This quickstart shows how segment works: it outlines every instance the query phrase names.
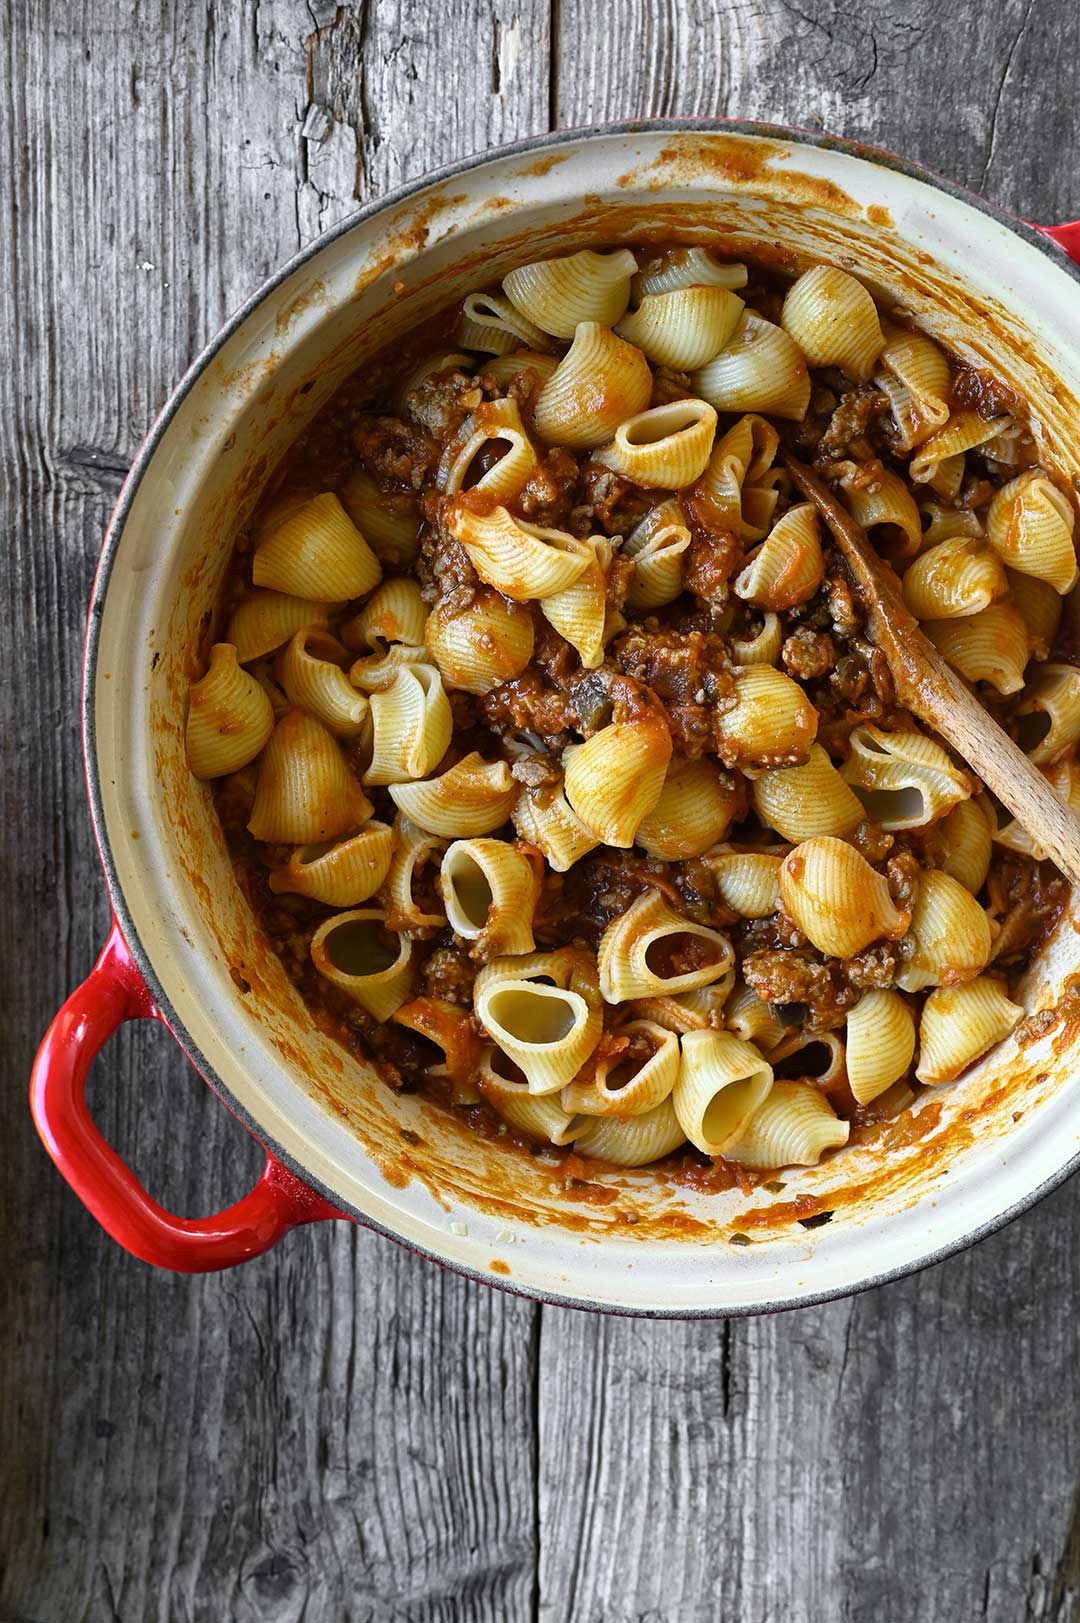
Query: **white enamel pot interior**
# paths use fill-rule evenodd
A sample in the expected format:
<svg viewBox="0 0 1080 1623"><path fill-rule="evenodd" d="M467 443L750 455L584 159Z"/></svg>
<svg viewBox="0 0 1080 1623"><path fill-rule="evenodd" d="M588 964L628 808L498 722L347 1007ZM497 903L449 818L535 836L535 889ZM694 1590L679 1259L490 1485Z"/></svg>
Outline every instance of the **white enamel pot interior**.
<svg viewBox="0 0 1080 1623"><path fill-rule="evenodd" d="M274 1152L342 1209L454 1267L542 1298L613 1310L693 1316L754 1312L840 1295L915 1268L994 1228L1068 1174L1080 1153L1079 1022L1071 1012L1066 983L1080 961L1078 927L1066 918L1027 979L1028 1008L1058 1007L1040 1041L1021 1050L1011 1041L959 1084L926 1097L909 1141L852 1148L819 1169L783 1172L781 1189L701 1195L640 1174L596 1179L600 1189L565 1188L552 1162L501 1151L416 1096L398 1097L316 1028L263 940L235 884L208 791L188 774L181 735L198 631L213 610L234 536L282 454L349 373L436 308L526 259L594 243L717 240L732 254L781 251L793 263L815 258L848 266L973 362L990 366L1030 401L1047 456L1070 478L1080 446L1080 289L1065 256L1030 230L918 170L838 143L755 126L663 124L559 135L470 162L370 208L314 246L255 297L193 368L157 423L128 480L107 541L90 618L85 732L95 821L121 926L157 1001L208 1080ZM804 1196L834 1214L825 1224L803 1227Z"/></svg>

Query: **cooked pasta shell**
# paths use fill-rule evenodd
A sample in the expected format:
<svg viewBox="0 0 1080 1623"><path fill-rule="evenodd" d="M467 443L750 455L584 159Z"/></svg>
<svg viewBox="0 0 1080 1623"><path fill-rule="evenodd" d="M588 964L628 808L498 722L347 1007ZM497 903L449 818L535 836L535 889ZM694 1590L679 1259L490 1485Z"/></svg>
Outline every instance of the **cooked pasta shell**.
<svg viewBox="0 0 1080 1623"><path fill-rule="evenodd" d="M1012 569L1044 581L1064 596L1077 584L1078 574L1074 537L1075 517L1071 502L1045 475L1031 469L1011 481L995 494L987 514L987 536L992 546Z"/></svg>
<svg viewBox="0 0 1080 1623"><path fill-rule="evenodd" d="M495 1110L517 1131L530 1139L565 1147L581 1136L590 1126L589 1118L569 1114L553 1094L535 1095L530 1093L526 1082L503 1076L502 1069L518 1067L490 1043L483 1051L479 1072L480 1091Z"/></svg>
<svg viewBox="0 0 1080 1623"><path fill-rule="evenodd" d="M703 472L708 462L715 434L717 417L714 408L702 399L686 398L652 407L631 417L619 425L611 443L595 453L595 460L604 464L632 483L645 488L680 489L695 482Z"/></svg>
<svg viewBox="0 0 1080 1623"><path fill-rule="evenodd" d="M840 836L849 833L864 816L862 804L830 760L825 750L815 743L810 748L807 761L801 766L764 771L751 782L754 806L760 820L790 841L798 842L816 835Z"/></svg>
<svg viewBox="0 0 1080 1623"><path fill-rule="evenodd" d="M720 263L706 249L694 246L667 250L657 259L648 264L632 279L632 296L638 302L647 296L695 286L717 286L733 290L746 286L748 278L747 267L741 263Z"/></svg>
<svg viewBox="0 0 1080 1623"><path fill-rule="evenodd" d="M816 593L824 577L824 564L816 508L810 503L800 503L787 511L771 530L734 582L734 591L740 598L771 610L785 610L807 601Z"/></svg>
<svg viewBox="0 0 1080 1623"><path fill-rule="evenodd" d="M500 387L508 388L516 376L526 371L535 373L538 383L545 381L557 367L561 357L532 350L518 350L485 360L480 375L483 380L490 380Z"/></svg>
<svg viewBox="0 0 1080 1623"><path fill-rule="evenodd" d="M608 326L584 321L578 328L570 349L545 384L535 402L532 421L534 430L543 441L577 450L594 449L608 442L620 424L644 411L650 402L653 376L642 352L615 335Z"/></svg>
<svg viewBox="0 0 1080 1623"><path fill-rule="evenodd" d="M1048 657L1056 635L1062 614L1062 598L1050 584L1035 577L1007 568L1006 573L1012 602L1021 614L1028 631L1030 649L1034 658L1042 660Z"/></svg>
<svg viewBox="0 0 1080 1623"><path fill-rule="evenodd" d="M328 492L315 497L274 527L253 553L252 578L255 586L283 592L301 598L338 602L362 596L377 584L383 571L377 558L335 494Z"/></svg>
<svg viewBox="0 0 1080 1623"><path fill-rule="evenodd" d="M716 357L690 377L693 390L721 412L755 411L795 420L803 420L809 404L811 384L806 362L800 350L784 330L748 310L743 314L732 338Z"/></svg>
<svg viewBox="0 0 1080 1623"><path fill-rule="evenodd" d="M724 1006L723 1015L725 1025L744 1041L751 1042L767 1057L787 1035L788 1030L769 1003L759 998L754 990L744 984L737 984Z"/></svg>
<svg viewBox="0 0 1080 1623"><path fill-rule="evenodd" d="M913 561L903 576L903 596L908 609L920 620L966 617L983 610L1007 594L1008 582L1000 560L991 548L977 538L956 536L932 546Z"/></svg>
<svg viewBox="0 0 1080 1623"><path fill-rule="evenodd" d="M995 438L1010 420L1003 417L988 421L973 411L960 411L952 414L941 429L924 442L916 451L908 465L909 477L917 483L928 483L944 495L954 495L962 478L964 466L963 458L968 450L976 448Z"/></svg>
<svg viewBox="0 0 1080 1623"><path fill-rule="evenodd" d="M809 1081L826 1093L843 1086L846 1081L846 1051L844 1042L835 1031L817 1033L797 1030L788 1032L769 1056L777 1080Z"/></svg>
<svg viewBox="0 0 1080 1623"><path fill-rule="evenodd" d="M780 873L780 893L785 911L820 952L839 958L850 958L878 938L897 939L906 931L910 918L895 907L886 881L853 846L832 836L815 836L799 844L783 861Z"/></svg>
<svg viewBox="0 0 1080 1623"><path fill-rule="evenodd" d="M429 832L455 839L468 838L492 833L508 821L519 790L506 761L485 762L478 752L472 751L438 777L418 782L390 784L390 797L412 823Z"/></svg>
<svg viewBox="0 0 1080 1623"><path fill-rule="evenodd" d="M976 799L967 799L959 802L938 826L937 835L944 854L940 866L974 895L980 890L987 876L991 854L993 829L990 820Z"/></svg>
<svg viewBox="0 0 1080 1623"><path fill-rule="evenodd" d="M424 643L428 613L417 580L400 576L386 580L374 591L360 610L342 624L341 637L346 646L355 651L368 650L382 652L388 644L401 643L418 647Z"/></svg>
<svg viewBox="0 0 1080 1623"><path fill-rule="evenodd" d="M715 1157L726 1153L764 1103L774 1085L772 1068L756 1047L727 1031L691 1031L681 1038L682 1060L671 1097L675 1113L686 1137L703 1153Z"/></svg>
<svg viewBox="0 0 1080 1623"><path fill-rule="evenodd" d="M475 357L460 350L438 349L422 356L408 373L401 384L395 397L395 404L403 414L413 416L415 402L409 399L429 380L458 372L470 375L476 366Z"/></svg>
<svg viewBox="0 0 1080 1623"><path fill-rule="evenodd" d="M943 657L970 683L986 682L1004 696L1017 692L1024 686L1024 674L1029 654L1028 632L1019 610L1011 602L1000 602L969 617L924 622L923 628Z"/></svg>
<svg viewBox="0 0 1080 1623"><path fill-rule="evenodd" d="M456 840L444 854L440 868L439 887L450 926L461 939L473 943L472 954L480 958L531 953L535 946L532 923L538 892L537 874L528 857L513 845L497 840L476 838Z"/></svg>
<svg viewBox="0 0 1080 1623"><path fill-rule="evenodd" d="M373 756L363 781L375 785L391 784L424 777L438 765L451 741L453 723L450 705L437 670L426 664L402 665L389 687L371 694L369 702L373 727Z"/></svg>
<svg viewBox="0 0 1080 1623"><path fill-rule="evenodd" d="M686 372L699 368L721 351L732 335L745 307L743 301L726 288L715 285L695 285L644 296L637 310L624 316L617 328L619 334L638 347L651 363Z"/></svg>
<svg viewBox="0 0 1080 1623"><path fill-rule="evenodd" d="M536 467L539 460L521 422L517 401L509 397L483 403L465 422L445 448L437 473L437 485L442 492L455 494L467 487L485 492L495 501L506 502L518 494ZM468 478L477 459L487 449L503 447L501 455L475 479Z"/></svg>
<svg viewBox="0 0 1080 1623"><path fill-rule="evenodd" d="M1080 740L1080 671L1073 665L1055 663L1042 665L1014 712L1018 742L1037 766L1048 765Z"/></svg>
<svg viewBox="0 0 1080 1623"><path fill-rule="evenodd" d="M666 995L629 1000L623 1007L637 1018L647 1020L676 1035L681 1035L689 1031L704 1030L723 1024L722 1013L735 973L731 971L713 986L675 996ZM696 1000L704 993L715 993L715 1005L703 1006Z"/></svg>
<svg viewBox="0 0 1080 1623"><path fill-rule="evenodd" d="M879 359L882 369L873 379L889 396L902 450L910 450L940 430L948 419L951 376L949 365L941 350L923 333L895 329L887 333L887 341Z"/></svg>
<svg viewBox="0 0 1080 1623"><path fill-rule="evenodd" d="M981 972L989 961L992 941L990 922L977 901L959 881L941 870L931 869L922 873L909 931L902 950L903 963L896 982L904 991L917 992L930 985L953 984L970 979Z"/></svg>
<svg viewBox="0 0 1080 1623"><path fill-rule="evenodd" d="M400 1006L391 1017L393 1023L415 1032L443 1050L444 1060L429 1067L428 1075L445 1076L457 1086L454 1091L455 1103L477 1103L483 1092L475 1086L477 1072L483 1062L485 1047L476 1031L470 1010L444 999L421 995Z"/></svg>
<svg viewBox="0 0 1080 1623"><path fill-rule="evenodd" d="M742 918L761 918L770 916L779 910L779 874L781 857L775 853L744 851L713 852L705 860L712 875L716 893L721 901Z"/></svg>
<svg viewBox="0 0 1080 1623"><path fill-rule="evenodd" d="M453 504L447 521L451 533L461 542L481 579L515 601L542 599L562 591L578 580L588 567L589 555L578 549L576 538L556 529L539 527L514 518L503 506L496 506L490 514L479 514L463 503Z"/></svg>
<svg viewBox="0 0 1080 1623"><path fill-rule="evenodd" d="M525 1074L532 1094L555 1094L577 1074L599 1042L604 1025L600 1001L587 998L577 986L562 987L527 978L497 978L485 980L478 977L475 989L475 1013L492 1040Z"/></svg>
<svg viewBox="0 0 1080 1623"><path fill-rule="evenodd" d="M839 464L837 475L851 514L866 531L875 545L885 545L897 563L916 556L924 543L920 513L908 487L901 478L875 461L862 466L851 462ZM880 538L876 533L879 529L885 532Z"/></svg>
<svg viewBox="0 0 1080 1623"><path fill-rule="evenodd" d="M637 1020L623 1026L595 1051L591 1066L562 1090L562 1105L565 1110L594 1117L602 1116L635 1117L653 1109L670 1095L680 1066L680 1046L676 1035L649 1021Z"/></svg>
<svg viewBox="0 0 1080 1623"><path fill-rule="evenodd" d="M960 985L939 987L930 993L924 1004L919 1028L920 1050L916 1078L927 1085L937 1085L954 1081L967 1067L1010 1033L1024 1015L1023 1008L1010 1000L1004 982L987 976L979 976Z"/></svg>
<svg viewBox="0 0 1080 1623"><path fill-rule="evenodd" d="M445 843L416 825L399 813L394 822L395 846L384 883L382 897L387 928L395 931L421 934L446 926L445 912L435 885L435 872L429 877L426 892L421 898L417 896L417 882L427 865L436 871Z"/></svg>
<svg viewBox="0 0 1080 1623"><path fill-rule="evenodd" d="M612 558L611 542L602 534L583 540L565 539L568 554L585 558L586 566L579 578L570 585L542 599L539 606L545 617L577 652L585 669L595 669L602 663L607 619L606 574Z"/></svg>
<svg viewBox="0 0 1080 1623"><path fill-rule="evenodd" d="M352 908L369 899L384 882L390 865L395 837L392 828L380 822L370 822L359 833L340 843L307 845L296 848L285 866L272 870L269 879L270 889L276 893L297 893L335 908Z"/></svg>
<svg viewBox="0 0 1080 1623"><path fill-rule="evenodd" d="M759 414L751 412L745 414L716 442L707 467L698 484L696 493L706 495L720 518L726 516L729 521L746 521L741 511L745 489L757 484L771 469L779 446L779 436L772 424ZM742 522L743 540L760 539L755 535L748 535Z"/></svg>
<svg viewBox="0 0 1080 1623"><path fill-rule="evenodd" d="M524 344L543 351L550 343L544 331L523 315L507 297L487 292L474 292L463 300L462 332L474 333L480 328L484 339L494 333L500 333L512 340L511 348ZM487 348L486 343L474 343L466 347Z"/></svg>
<svg viewBox="0 0 1080 1623"><path fill-rule="evenodd" d="M662 894L650 888L606 927L597 952L600 990L608 1004L680 993L711 984L726 974L733 965L733 952L728 938L719 931L695 923L674 910Z"/></svg>
<svg viewBox="0 0 1080 1623"><path fill-rule="evenodd" d="M760 630L752 637L732 637L731 646L734 659L742 666L759 665L774 665L780 655L784 637L782 622L776 613L769 611L763 617Z"/></svg>
<svg viewBox="0 0 1080 1623"><path fill-rule="evenodd" d="M818 719L817 712L799 684L772 666L753 664L735 669L735 704L720 715L718 723L722 741L722 757L729 766L764 769L785 764L798 764L806 760L816 734Z"/></svg>
<svg viewBox="0 0 1080 1623"><path fill-rule="evenodd" d="M319 721L297 709L291 711L276 725L260 759L256 794L248 828L256 840L274 844L306 845L334 839L358 828L371 815L372 807L349 768L335 739Z"/></svg>
<svg viewBox="0 0 1080 1623"><path fill-rule="evenodd" d="M780 321L811 367L835 366L859 381L868 382L885 342L876 307L870 293L854 278L835 266L816 265L799 276L786 294Z"/></svg>
<svg viewBox="0 0 1080 1623"><path fill-rule="evenodd" d="M522 266L510 272L503 280L503 288L516 308L545 332L562 339L572 339L580 323L601 323L610 327L626 310L630 294L630 282L638 267L633 254L628 248L605 254L586 249L570 255Z"/></svg>
<svg viewBox="0 0 1080 1623"><path fill-rule="evenodd" d="M414 647L403 643L389 645L379 652L358 658L351 665L348 674L351 684L367 692L382 692L391 687L404 667L427 664L427 655L424 647Z"/></svg>
<svg viewBox="0 0 1080 1623"><path fill-rule="evenodd" d="M943 747L924 735L913 731L887 731L865 723L854 728L849 738L850 754L842 769L843 779L855 790L868 818L890 832L920 827L945 815L959 801L969 796L977 785L968 773L955 765Z"/></svg>
<svg viewBox="0 0 1080 1623"><path fill-rule="evenodd" d="M391 932L386 926L384 914L379 909L359 909L333 915L316 930L311 941L310 956L316 970L379 1021L388 1021L410 996L415 975L414 947L412 941Z"/></svg>
<svg viewBox="0 0 1080 1623"><path fill-rule="evenodd" d="M274 729L274 712L270 700L255 677L239 667L236 648L228 642L212 646L208 671L190 687L185 739L188 763L195 777L206 780L237 772L260 753Z"/></svg>
<svg viewBox="0 0 1080 1623"><path fill-rule="evenodd" d="M402 491L383 492L365 468L353 470L341 485L339 494L342 505L381 563L388 568L405 569L414 561L419 549L418 535L420 520L419 500L415 493Z"/></svg>
<svg viewBox="0 0 1080 1623"><path fill-rule="evenodd" d="M918 504L923 523L923 542L927 547L957 536L985 537L985 528L979 515L973 510L946 506L939 502L923 498Z"/></svg>
<svg viewBox="0 0 1080 1623"><path fill-rule="evenodd" d="M1074 812L1080 815L1080 764L1068 756L1041 770L1060 798L1068 804ZM1034 856L1039 861L1045 860L1048 854L1045 848L1036 844L1029 833L1012 819L993 829L993 841L1021 853Z"/></svg>
<svg viewBox="0 0 1080 1623"><path fill-rule="evenodd" d="M536 847L553 870L559 873L567 872L578 859L600 843L598 838L581 820L567 801L563 787L559 785L534 788L522 787L513 807L512 816L515 829L520 838Z"/></svg>
<svg viewBox="0 0 1080 1623"><path fill-rule="evenodd" d="M629 535L622 549L622 555L633 559L634 567L626 602L633 609L648 611L674 601L683 590L684 558L691 539L684 514L673 498L651 509Z"/></svg>
<svg viewBox="0 0 1080 1623"><path fill-rule="evenodd" d="M534 645L533 621L528 609L489 589L483 589L466 610L450 612L438 604L427 619L424 634L426 644L441 673L446 686L481 695L522 673L532 657Z"/></svg>
<svg viewBox="0 0 1080 1623"><path fill-rule="evenodd" d="M225 640L236 647L238 661L243 666L276 650L298 631L308 626L326 627L329 619L328 605L277 592L253 591L244 596L233 611L228 624Z"/></svg>
<svg viewBox="0 0 1080 1623"><path fill-rule="evenodd" d="M644 719L630 723L611 723L583 744L566 749L563 759L565 795L580 820L604 843L627 849L633 844L640 822L658 803L671 753L671 740L666 724L658 716L653 722Z"/></svg>
<svg viewBox="0 0 1080 1623"><path fill-rule="evenodd" d="M666 1099L651 1111L624 1121L609 1117L592 1119L585 1132L575 1139L575 1149L577 1153L625 1168L642 1166L663 1158L684 1143L685 1135L675 1113L670 1099Z"/></svg>
<svg viewBox="0 0 1080 1623"><path fill-rule="evenodd" d="M764 1168L817 1165L825 1150L846 1145L850 1130L848 1123L839 1119L826 1098L813 1085L797 1081L776 1081L767 1097L735 1142L729 1144L724 1153L726 1159L740 1165Z"/></svg>
<svg viewBox="0 0 1080 1623"><path fill-rule="evenodd" d="M316 627L308 627L296 633L280 657L278 674L290 702L313 716L338 737L354 737L360 735L368 721L369 705L367 697L352 686L335 656L347 656L339 643L326 631Z"/></svg>
<svg viewBox="0 0 1080 1623"><path fill-rule="evenodd" d="M260 544L270 536L276 528L307 506L315 493L308 489L291 489L279 493L268 505L261 507L257 513L253 527L256 544Z"/></svg>
<svg viewBox="0 0 1080 1623"><path fill-rule="evenodd" d="M908 1072L914 1055L916 1033L914 1019L904 999L895 990L872 990L865 992L848 1016L846 1034L846 1057L848 1081L856 1103L867 1105Z"/></svg>
<svg viewBox="0 0 1080 1623"><path fill-rule="evenodd" d="M689 760L672 755L658 801L637 826L636 843L650 855L667 860L678 860L700 856L726 835L732 823L745 809L745 795L741 783L708 759Z"/></svg>

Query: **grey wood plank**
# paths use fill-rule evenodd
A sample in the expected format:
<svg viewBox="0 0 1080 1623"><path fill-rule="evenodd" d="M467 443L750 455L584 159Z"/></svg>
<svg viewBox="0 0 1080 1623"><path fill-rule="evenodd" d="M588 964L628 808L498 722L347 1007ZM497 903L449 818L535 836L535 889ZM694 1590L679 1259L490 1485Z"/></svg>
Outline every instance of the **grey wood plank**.
<svg viewBox="0 0 1080 1623"><path fill-rule="evenodd" d="M848 1302L729 1326L641 1323L544 1312L540 1364L540 1617L563 1623L691 1623L719 1618L768 1623L954 1623L960 1619L1075 1619L1080 1605L1076 1486L1080 1462L1075 1304L1080 1197L1072 1184L1000 1236L926 1274ZM1073 7L1017 0L992 9L876 0L855 9L823 0L692 0L683 7L638 0L619 8L619 27L582 0L561 0L556 60L557 118L563 126L628 116L717 114L820 126L902 151L1043 222L1080 214L1074 109L1080 85L1080 13Z"/></svg>
<svg viewBox="0 0 1080 1623"><path fill-rule="evenodd" d="M547 114L547 5L501 9L498 38L482 6L462 3L446 28L419 6L306 7L301 0L217 8L190 3L40 5L9 8L3 104L4 274L12 363L0 370L7 545L1 566L15 621L1 702L6 765L0 844L0 996L4 1010L0 1134L6 1150L0 1253L0 1619L68 1620L517 1619L531 1616L535 1576L534 1401L536 1309L470 1285L344 1224L292 1235L277 1254L228 1276L188 1281L151 1273L108 1242L50 1169L27 1118L24 1088L37 1038L66 993L90 968L108 913L84 803L77 718L83 610L108 509L138 439L188 359L257 282L307 238L386 185L517 130L543 127ZM159 1032L139 1029L116 1040L92 1087L100 1123L156 1195L183 1211L208 1211L239 1195L260 1164L257 1150Z"/></svg>

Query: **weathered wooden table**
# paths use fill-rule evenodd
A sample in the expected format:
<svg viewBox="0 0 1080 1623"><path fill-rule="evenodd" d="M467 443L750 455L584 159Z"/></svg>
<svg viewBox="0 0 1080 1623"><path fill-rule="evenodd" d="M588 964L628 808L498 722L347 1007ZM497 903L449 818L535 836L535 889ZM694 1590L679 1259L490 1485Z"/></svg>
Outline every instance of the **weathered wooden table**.
<svg viewBox="0 0 1080 1623"><path fill-rule="evenodd" d="M279 262L362 200L458 155L557 125L631 116L716 113L820 125L909 153L1038 221L1080 214L1080 11L1075 0L798 0L495 0L375 0L337 7L294 0L9 0L3 107L3 277L10 358L0 371L7 520L2 746L2 1311L0 1315L0 1623L339 1623L343 1619L786 1623L1072 1620L1080 1604L1080 1331L1080 1191L1075 1181L996 1238L928 1273L850 1301L767 1320L693 1325L624 1321L536 1307L470 1284L344 1223L295 1233L276 1253L232 1274L192 1280L152 1273L109 1243L51 1170L28 1121L23 1088L40 1031L102 943L108 915L84 801L77 716L84 607L106 515L136 444L178 373L228 313ZM160 1033L128 1030L101 1065L94 1091L99 1120L151 1188L179 1210L209 1211L244 1190L258 1163L253 1145Z"/></svg>

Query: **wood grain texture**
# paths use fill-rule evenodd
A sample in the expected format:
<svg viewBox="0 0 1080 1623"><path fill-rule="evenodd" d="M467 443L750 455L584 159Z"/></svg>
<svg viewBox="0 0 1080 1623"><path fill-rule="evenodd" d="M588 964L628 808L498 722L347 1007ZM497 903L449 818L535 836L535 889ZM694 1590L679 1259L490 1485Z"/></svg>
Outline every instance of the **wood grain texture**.
<svg viewBox="0 0 1080 1623"><path fill-rule="evenodd" d="M5 12L2 269L10 363L0 370L0 448L9 512L3 566L13 633L1 697L5 754L0 850L0 1131L7 1155L0 1214L0 1623L339 1623L343 1620L626 1623L892 1623L1075 1619L1080 1601L1080 1383L1074 1330L1080 1212L1073 1186L970 1254L856 1301L731 1326L621 1321L537 1308L474 1286L346 1225L297 1232L274 1255L221 1278L171 1279L133 1263L107 1242L47 1165L25 1114L24 1085L39 1032L103 940L107 911L85 810L76 719L83 612L106 513L137 441L187 360L264 274L357 202L467 151L559 124L635 115L717 113L818 123L910 153L1036 218L1076 216L1080 16L1069 0L1002 0L995 8L823 0L623 0L616 10L569 0L371 0L342 7L298 0L152 0L138 10L117 0L13 0ZM124 1035L100 1065L94 1100L104 1128L156 1194L183 1211L206 1211L237 1196L259 1166L253 1144L154 1030Z"/></svg>

